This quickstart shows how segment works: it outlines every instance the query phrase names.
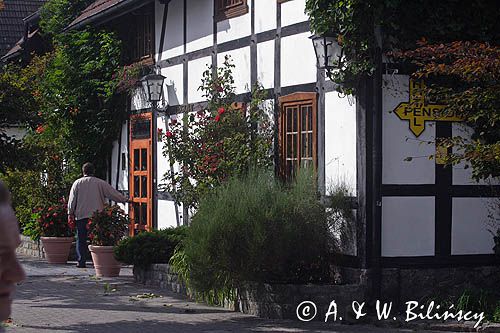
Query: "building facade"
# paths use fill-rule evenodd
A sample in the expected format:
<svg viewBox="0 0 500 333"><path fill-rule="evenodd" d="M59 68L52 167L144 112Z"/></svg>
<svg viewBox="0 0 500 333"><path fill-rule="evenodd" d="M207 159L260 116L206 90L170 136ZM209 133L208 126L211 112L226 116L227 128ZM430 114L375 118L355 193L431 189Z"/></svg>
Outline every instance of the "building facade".
<svg viewBox="0 0 500 333"><path fill-rule="evenodd" d="M199 88L203 72L210 66L220 65L228 54L235 65L234 74L238 102L245 102L252 85L258 82L264 86L277 130L275 148L277 154L275 161L284 172L306 160L314 161L321 193L326 196L330 187L340 183L347 184L355 200L356 230L343 258L344 265L370 272L374 283L395 290L402 290L407 276L419 277L418 272L437 272L442 269L451 274L468 271L468 267L493 267L498 262L493 252L493 225L498 217L498 182L494 180L478 183L472 180L470 168L462 164L451 167L442 165L435 144L436 138L460 135L469 138L472 132L456 119L443 119L431 115L433 106L418 95L421 83L411 81L409 75L393 64L380 61L374 74L363 83L356 98L341 95L335 85L317 68L308 19L304 12L306 0L180 0L160 1L98 0L71 24L73 28L118 22L127 34L134 53L133 59L156 64L165 77L164 94L156 121L158 129L167 130L171 119L181 119L183 113L195 112L206 107ZM156 141L150 104L137 93L130 101L130 116L113 148L110 182L121 190L128 192L134 201L128 212L135 218L135 230L157 229L181 225L187 222L187 210L175 204L170 195L157 189L170 165L169 159L161 154L163 144Z"/></svg>

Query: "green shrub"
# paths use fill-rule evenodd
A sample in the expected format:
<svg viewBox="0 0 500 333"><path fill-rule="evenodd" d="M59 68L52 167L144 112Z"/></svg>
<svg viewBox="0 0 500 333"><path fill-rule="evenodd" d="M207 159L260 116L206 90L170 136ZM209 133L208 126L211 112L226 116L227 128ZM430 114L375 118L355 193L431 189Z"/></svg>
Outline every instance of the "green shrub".
<svg viewBox="0 0 500 333"><path fill-rule="evenodd" d="M231 290L240 283L246 281L290 283L329 282L329 269L328 258L331 241L325 210L318 199L314 176L311 171L298 173L296 183L286 187L276 180L269 172L251 172L247 177L230 179L226 184L214 190L200 201L199 209L193 218L184 246L184 253L179 254L179 262L185 264L180 268L185 271L187 263L189 270L189 281L193 289L202 292L217 290Z"/></svg>
<svg viewBox="0 0 500 333"><path fill-rule="evenodd" d="M59 204L60 199L69 194L69 189L71 185L71 181L61 172L56 175L48 176L44 179L43 175L40 171L34 170L21 170L11 169L0 176L0 177L7 185L12 195L12 204L19 222L20 227L22 234L36 240L40 237L40 232L37 221L39 215L35 208L42 207L46 207Z"/></svg>
<svg viewBox="0 0 500 333"><path fill-rule="evenodd" d="M150 232L143 232L133 237L127 238L119 242L119 244L114 249L116 259L124 263L134 265L134 266L145 267L154 263L168 263L176 247L182 240L185 236L186 232L186 227L179 227L177 228L172 228Z"/></svg>
<svg viewBox="0 0 500 333"><path fill-rule="evenodd" d="M477 313L484 312L486 319L490 321L496 322L500 322L500 302L498 299L498 293L494 290L484 289L466 288L458 298L456 298L456 306L457 310L470 311Z"/></svg>

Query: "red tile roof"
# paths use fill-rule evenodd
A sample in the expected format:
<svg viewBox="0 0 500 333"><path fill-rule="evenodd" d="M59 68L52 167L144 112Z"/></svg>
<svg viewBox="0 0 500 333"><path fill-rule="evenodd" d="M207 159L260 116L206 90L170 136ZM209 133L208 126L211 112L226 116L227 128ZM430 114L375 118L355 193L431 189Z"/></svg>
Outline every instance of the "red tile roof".
<svg viewBox="0 0 500 333"><path fill-rule="evenodd" d="M79 23L88 19L93 16L114 6L126 0L96 0L96 1L86 8L69 26L70 27L71 27Z"/></svg>

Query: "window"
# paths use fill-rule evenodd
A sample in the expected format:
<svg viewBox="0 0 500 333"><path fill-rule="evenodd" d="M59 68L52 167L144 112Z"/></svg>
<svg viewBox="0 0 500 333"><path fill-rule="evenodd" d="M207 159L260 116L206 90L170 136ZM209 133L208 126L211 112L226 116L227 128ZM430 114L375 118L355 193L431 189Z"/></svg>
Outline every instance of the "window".
<svg viewBox="0 0 500 333"><path fill-rule="evenodd" d="M136 28L132 37L133 37L132 59L135 61L139 60L145 57L151 57L154 53L154 17L152 12L148 11L135 16L135 22L134 26Z"/></svg>
<svg viewBox="0 0 500 333"><path fill-rule="evenodd" d="M280 171L283 178L287 180L292 179L300 167L312 166L316 169L317 159L317 154L316 150L317 142L316 124L317 114L316 93L295 93L280 98L280 117L279 138L281 159Z"/></svg>
<svg viewBox="0 0 500 333"><path fill-rule="evenodd" d="M154 5L146 5L123 16L123 18L119 20L113 28L117 31L123 43L124 51L124 62L128 64L141 61L147 60L152 58L155 52L155 41L154 18Z"/></svg>
<svg viewBox="0 0 500 333"><path fill-rule="evenodd" d="M246 14L249 11L247 3L247 0L215 0L215 19L218 21Z"/></svg>

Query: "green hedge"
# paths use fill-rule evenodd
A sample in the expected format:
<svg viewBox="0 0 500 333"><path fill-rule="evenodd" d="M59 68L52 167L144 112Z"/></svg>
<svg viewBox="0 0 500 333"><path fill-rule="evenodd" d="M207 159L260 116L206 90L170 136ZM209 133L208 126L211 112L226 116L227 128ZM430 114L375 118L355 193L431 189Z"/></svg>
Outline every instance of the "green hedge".
<svg viewBox="0 0 500 333"><path fill-rule="evenodd" d="M242 179L234 178L201 200L199 209L193 218L182 252L177 252L172 261L176 270L183 272L192 288L200 292L229 290L244 281L287 283L330 283L329 266L329 258L332 245L325 209L320 203L312 172L303 172L297 176L295 184L283 185L267 172L256 172Z"/></svg>
<svg viewBox="0 0 500 333"><path fill-rule="evenodd" d="M179 227L177 228L171 228L157 231L140 233L139 235L122 240L114 249L116 259L124 263L136 266L143 267L156 263L168 263L176 247L183 239L186 233L186 227Z"/></svg>

